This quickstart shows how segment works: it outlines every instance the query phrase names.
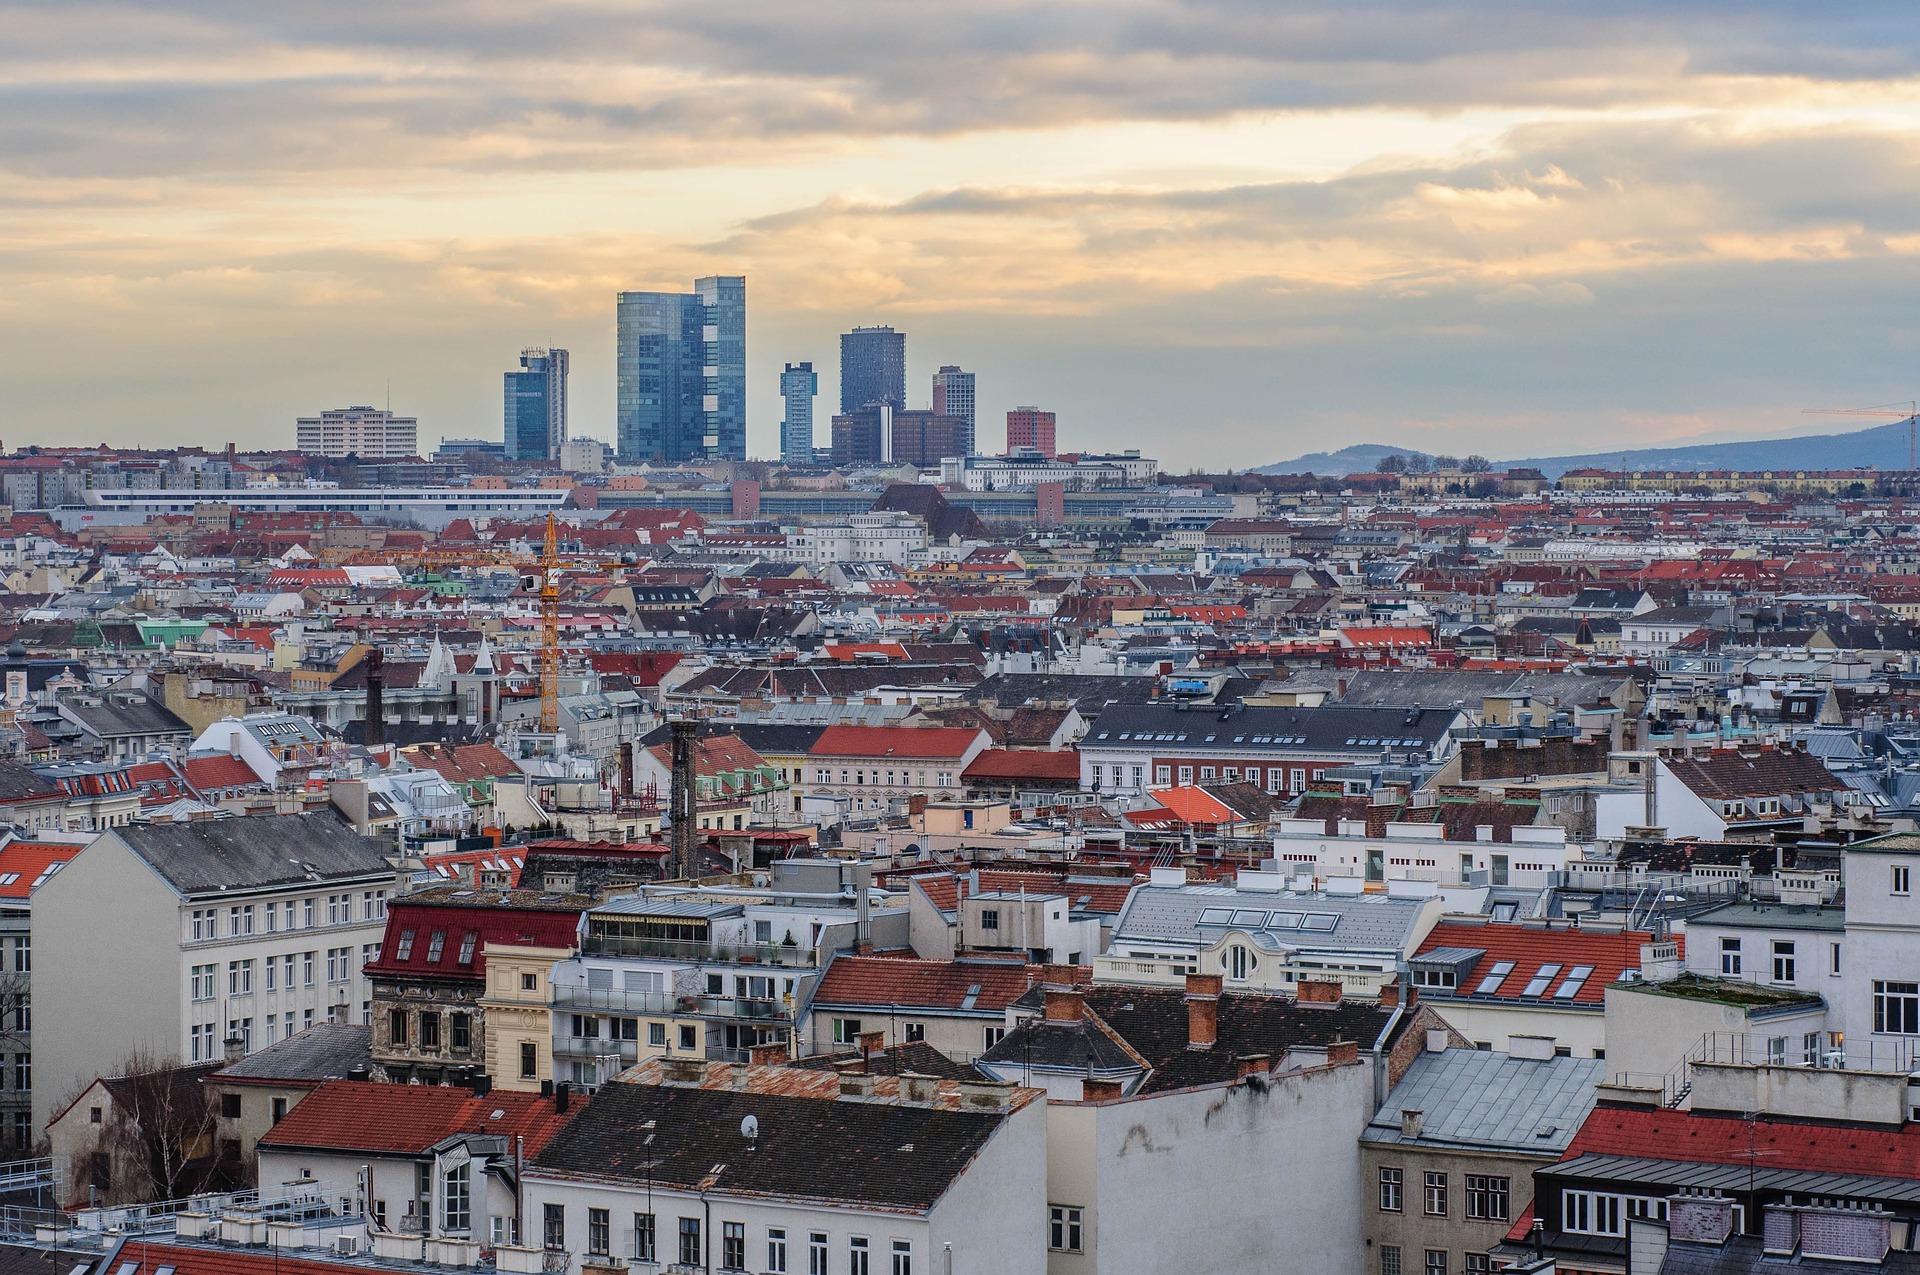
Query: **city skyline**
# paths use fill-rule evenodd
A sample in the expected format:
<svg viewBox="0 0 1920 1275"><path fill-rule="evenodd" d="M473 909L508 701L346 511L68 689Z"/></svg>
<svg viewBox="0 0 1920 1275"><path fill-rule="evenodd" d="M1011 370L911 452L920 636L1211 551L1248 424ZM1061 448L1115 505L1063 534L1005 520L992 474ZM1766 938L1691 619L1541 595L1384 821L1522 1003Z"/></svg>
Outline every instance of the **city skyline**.
<svg viewBox="0 0 1920 1275"><path fill-rule="evenodd" d="M331 404L393 400L435 437L494 433L500 355L541 339L574 351L573 428L611 440L616 376L607 296L724 272L757 279L746 374L750 454L777 452L779 367L800 358L831 374L833 333L882 322L913 332L916 349L986 374L980 416L1044 401L1108 447L1141 446L1177 427L1197 463L1257 462L1356 440L1491 456L1527 454L1547 428L1642 448L1685 439L1795 433L1801 409L1910 399L1911 295L1919 249L1907 204L1920 144L1920 64L1909 14L1873 4L1835 14L1699 5L1632 5L1580 14L1483 6L1426 7L1385 42L1372 9L1263 10L1124 0L1095 24L1049 3L1000 12L959 34L938 4L883 15L762 9L725 24L684 12L493 14L454 3L432 22L349 2L312 16L132 5L104 30L85 5L40 11L12 31L0 123L1 221L13 249L0 267L0 343L10 384L9 440L222 443Z"/></svg>

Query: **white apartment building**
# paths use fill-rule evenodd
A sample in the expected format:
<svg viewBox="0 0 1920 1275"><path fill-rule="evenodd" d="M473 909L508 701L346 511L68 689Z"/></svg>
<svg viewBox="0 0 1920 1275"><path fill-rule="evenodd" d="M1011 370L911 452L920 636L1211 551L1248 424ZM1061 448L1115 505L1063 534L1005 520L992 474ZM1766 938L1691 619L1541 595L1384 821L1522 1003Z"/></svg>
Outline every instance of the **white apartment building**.
<svg viewBox="0 0 1920 1275"><path fill-rule="evenodd" d="M1920 876L1920 834L1899 833L1854 843L1844 850L1845 921L1842 939L1843 966L1837 994L1827 993L1830 1023L1842 1031L1849 1066L1911 1069L1920 1040L1920 895L1914 891Z"/></svg>
<svg viewBox="0 0 1920 1275"><path fill-rule="evenodd" d="M265 1046L325 1019L366 1021L371 1012L371 988L361 969L378 951L395 872L379 847L331 812L127 826L104 832L35 891L36 1003L34 1129L44 1129L53 1102L100 1075L115 1075L133 1053L188 1062L219 1060L231 1038L245 1051Z"/></svg>
<svg viewBox="0 0 1920 1275"><path fill-rule="evenodd" d="M645 1271L752 1271L780 1275L1039 1275L1046 1270L1047 1116L1038 1092L1009 1085L714 1063L678 1057L649 1061L606 1087L523 1169L523 1241L537 1265L503 1249L501 1268L577 1272L587 1264Z"/></svg>
<svg viewBox="0 0 1920 1275"><path fill-rule="evenodd" d="M920 519L905 513L883 512L851 516L841 521L800 526L789 533L787 558L802 563L882 562L905 564L911 555L927 548L926 526Z"/></svg>
<svg viewBox="0 0 1920 1275"><path fill-rule="evenodd" d="M296 422L296 449L304 454L337 457L352 455L362 458L405 458L419 455L417 418L397 416L388 411L367 406L324 410L319 416L298 418Z"/></svg>

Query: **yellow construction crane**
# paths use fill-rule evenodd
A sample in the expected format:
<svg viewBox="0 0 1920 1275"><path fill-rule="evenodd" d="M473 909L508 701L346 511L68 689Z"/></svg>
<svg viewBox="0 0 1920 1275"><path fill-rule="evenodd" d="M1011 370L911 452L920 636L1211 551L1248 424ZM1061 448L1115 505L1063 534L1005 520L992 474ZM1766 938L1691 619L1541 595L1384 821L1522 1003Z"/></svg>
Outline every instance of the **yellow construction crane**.
<svg viewBox="0 0 1920 1275"><path fill-rule="evenodd" d="M1909 427L1909 472L1920 467L1916 455L1916 444L1920 442L1920 399L1875 407L1836 409L1803 409L1803 414L1813 414L1884 418L1905 411L1905 422ZM1900 423L1897 419L1887 423Z"/></svg>
<svg viewBox="0 0 1920 1275"><path fill-rule="evenodd" d="M509 567L521 572L524 587L537 593L540 607L539 653L541 700L540 720L542 732L552 733L558 730L558 685L560 669L559 590L560 573L567 570L601 570L604 564L563 559L558 550L557 518L549 511L541 552L531 555L464 547L431 547L415 550L325 550L318 557L329 566L405 564L417 566L480 566Z"/></svg>

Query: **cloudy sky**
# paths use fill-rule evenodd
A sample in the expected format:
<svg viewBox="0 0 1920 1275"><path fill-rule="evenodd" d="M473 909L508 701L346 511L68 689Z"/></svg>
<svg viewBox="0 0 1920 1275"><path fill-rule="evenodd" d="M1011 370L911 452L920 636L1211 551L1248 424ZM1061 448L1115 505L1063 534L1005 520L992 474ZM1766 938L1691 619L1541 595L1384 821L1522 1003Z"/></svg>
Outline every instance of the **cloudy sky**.
<svg viewBox="0 0 1920 1275"><path fill-rule="evenodd" d="M978 370L983 442L997 446L1005 408L1030 402L1057 409L1063 446L1144 448L1173 467L1247 465L1363 440L1500 456L1845 428L1802 407L1877 404L1920 393L1920 26L1909 3L1427 3L1128 0L723 0L705 5L624 0L246 0L110 5L45 1L0 10L0 441L290 445L296 414L384 397L421 418L423 437L500 435L500 374L529 343L572 348L574 433L612 437L614 292L686 286L700 273L745 273L749 284L750 447L775 450L781 361L811 359L822 372L822 418L837 399L837 332L859 322L907 330L911 400L943 361Z"/></svg>

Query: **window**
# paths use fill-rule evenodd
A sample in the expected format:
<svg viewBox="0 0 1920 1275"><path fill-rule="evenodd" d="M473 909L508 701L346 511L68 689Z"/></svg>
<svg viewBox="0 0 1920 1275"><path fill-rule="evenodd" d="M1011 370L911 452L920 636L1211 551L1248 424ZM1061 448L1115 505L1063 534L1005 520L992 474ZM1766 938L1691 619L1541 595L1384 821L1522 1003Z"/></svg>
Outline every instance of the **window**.
<svg viewBox="0 0 1920 1275"><path fill-rule="evenodd" d="M1164 786L1171 783L1172 772L1170 765L1156 765L1154 769L1155 775L1155 784Z"/></svg>
<svg viewBox="0 0 1920 1275"><path fill-rule="evenodd" d="M316 903L314 898L310 897L302 900L302 909L303 927L308 928L313 928L315 924Z"/></svg>
<svg viewBox="0 0 1920 1275"><path fill-rule="evenodd" d="M1838 977L1841 973L1841 944L1837 941L1832 941L1830 945L1830 975Z"/></svg>
<svg viewBox="0 0 1920 1275"><path fill-rule="evenodd" d="M419 1043L421 1048L437 1050L440 1046L440 1036L441 1016L436 1012L421 1013L419 1021Z"/></svg>
<svg viewBox="0 0 1920 1275"><path fill-rule="evenodd" d="M471 1048L471 1018L469 1014L456 1012L451 1015L450 1032L450 1043L453 1050L463 1051Z"/></svg>
<svg viewBox="0 0 1920 1275"><path fill-rule="evenodd" d="M611 1251L611 1231L609 1210L604 1208L588 1208L587 1213L587 1252L592 1255L608 1255Z"/></svg>
<svg viewBox="0 0 1920 1275"><path fill-rule="evenodd" d="M283 986L290 990L295 986L295 970L296 958L294 954L288 952L283 959Z"/></svg>
<svg viewBox="0 0 1920 1275"><path fill-rule="evenodd" d="M912 1259L912 1247L910 1241L895 1239L891 1245L891 1275L912 1275L913 1270Z"/></svg>
<svg viewBox="0 0 1920 1275"><path fill-rule="evenodd" d="M1244 980L1249 976L1249 972L1257 965L1257 960L1251 950L1242 945L1236 944L1228 949L1228 975L1235 980Z"/></svg>
<svg viewBox="0 0 1920 1275"><path fill-rule="evenodd" d="M221 1114L224 1119L239 1119L242 1114L242 1096L234 1093L221 1094Z"/></svg>
<svg viewBox="0 0 1920 1275"><path fill-rule="evenodd" d="M336 926L346 920L350 920L351 902L351 896L329 895L327 899L327 924Z"/></svg>
<svg viewBox="0 0 1920 1275"><path fill-rule="evenodd" d="M283 907L283 928L290 931L295 928L295 902L291 900L286 900Z"/></svg>
<svg viewBox="0 0 1920 1275"><path fill-rule="evenodd" d="M406 961L411 958L416 932L412 929L402 929L395 953L397 961Z"/></svg>
<svg viewBox="0 0 1920 1275"><path fill-rule="evenodd" d="M1509 1198L1509 1180L1506 1176L1468 1175L1464 1178L1466 1217L1470 1220L1504 1222L1508 1220Z"/></svg>
<svg viewBox="0 0 1920 1275"><path fill-rule="evenodd" d="M425 958L427 962L434 963L439 961L443 953L445 936L445 931L436 930L431 933L427 953Z"/></svg>
<svg viewBox="0 0 1920 1275"><path fill-rule="evenodd" d="M854 1044L861 1030L861 1019L837 1018L833 1020L833 1041L837 1044Z"/></svg>
<svg viewBox="0 0 1920 1275"><path fill-rule="evenodd" d="M197 909L190 911L191 939L197 941L209 940L217 936L216 929L216 921L217 913L215 909Z"/></svg>
<svg viewBox="0 0 1920 1275"><path fill-rule="evenodd" d="M1003 1026L988 1026L983 1029L983 1042L985 1050L991 1050L1005 1037L1007 1029Z"/></svg>
<svg viewBox="0 0 1920 1275"><path fill-rule="evenodd" d="M396 1046L405 1044L408 1037L406 1012L401 1009L392 1009L389 1015L389 1030L391 1043Z"/></svg>
<svg viewBox="0 0 1920 1275"><path fill-rule="evenodd" d="M647 1023L648 1031L648 1043L650 1047L664 1048L666 1044L667 1024L655 1021Z"/></svg>
<svg viewBox="0 0 1920 1275"><path fill-rule="evenodd" d="M849 1256L848 1275L870 1275L869 1259L870 1253L868 1238L856 1236L849 1239Z"/></svg>
<svg viewBox="0 0 1920 1275"><path fill-rule="evenodd" d="M1561 1228L1564 1232L1613 1236L1622 1234L1621 1215L1621 1197L1593 1192L1566 1190L1563 1195Z"/></svg>
<svg viewBox="0 0 1920 1275"><path fill-rule="evenodd" d="M1891 870L1891 892L1896 895L1907 895L1911 893L1911 871L1909 865L1894 865Z"/></svg>
<svg viewBox="0 0 1920 1275"><path fill-rule="evenodd" d="M276 1124L285 1117L288 1107L288 1099L284 1097L273 1097L270 1101L270 1118L272 1123Z"/></svg>
<svg viewBox="0 0 1920 1275"><path fill-rule="evenodd" d="M809 1232L808 1249L808 1275L828 1275L828 1237L825 1232Z"/></svg>
<svg viewBox="0 0 1920 1275"><path fill-rule="evenodd" d="M1920 1035L1920 981L1886 981L1876 980L1872 982L1873 1002L1873 1029L1876 1034Z"/></svg>
<svg viewBox="0 0 1920 1275"><path fill-rule="evenodd" d="M908 1022L903 1025L904 1039L908 1043L925 1042L925 1024L917 1022Z"/></svg>
<svg viewBox="0 0 1920 1275"><path fill-rule="evenodd" d="M1447 1275L1448 1263L1448 1253L1444 1250L1427 1249L1425 1253L1424 1266L1424 1275Z"/></svg>
<svg viewBox="0 0 1920 1275"><path fill-rule="evenodd" d="M1719 942L1720 954L1720 971L1723 976L1739 976L1742 972L1742 940L1737 937L1722 937Z"/></svg>
<svg viewBox="0 0 1920 1275"><path fill-rule="evenodd" d="M1522 995L1529 996L1541 996L1554 976L1558 974L1561 968L1560 964L1543 964L1523 990Z"/></svg>
<svg viewBox="0 0 1920 1275"><path fill-rule="evenodd" d="M564 1205L550 1202L543 1205L543 1217L542 1240L543 1248L553 1251L565 1250L565 1214Z"/></svg>
<svg viewBox="0 0 1920 1275"><path fill-rule="evenodd" d="M478 939L478 932L470 931L463 936L457 959L461 965L470 965L473 961Z"/></svg>
<svg viewBox="0 0 1920 1275"><path fill-rule="evenodd" d="M722 1232L721 1269L731 1271L745 1270L746 1266L746 1240L744 1223L722 1221Z"/></svg>
<svg viewBox="0 0 1920 1275"><path fill-rule="evenodd" d="M700 1219L695 1217L680 1217L678 1221L678 1250L680 1264L687 1266L702 1265Z"/></svg>
<svg viewBox="0 0 1920 1275"><path fill-rule="evenodd" d="M353 967L351 947L327 948L326 958L327 962L327 981L331 983L346 982L351 978Z"/></svg>
<svg viewBox="0 0 1920 1275"><path fill-rule="evenodd" d="M1795 981L1797 966L1794 941L1789 940L1775 940L1772 945L1772 981L1776 983L1791 983Z"/></svg>
<svg viewBox="0 0 1920 1275"><path fill-rule="evenodd" d="M691 1051L699 1048L698 1033L697 1028L691 1025L681 1025L678 1030L678 1047L684 1051Z"/></svg>
<svg viewBox="0 0 1920 1275"><path fill-rule="evenodd" d="M1403 1170L1399 1168L1388 1168L1384 1167L1379 1170L1379 1207L1380 1211L1399 1212L1403 1210Z"/></svg>
<svg viewBox="0 0 1920 1275"><path fill-rule="evenodd" d="M980 913L980 925L983 930L997 931L999 927L999 913L997 909L982 909Z"/></svg>
<svg viewBox="0 0 1920 1275"><path fill-rule="evenodd" d="M1079 1206L1049 1205L1049 1248L1058 1252L1078 1253L1083 1251L1083 1210Z"/></svg>
<svg viewBox="0 0 1920 1275"><path fill-rule="evenodd" d="M215 1028L212 1023L194 1025L191 1031L191 1061L211 1061L216 1057L214 1039ZM18 1060L29 1056L24 1054L16 1056L16 1069ZM24 1087L16 1083L16 1088Z"/></svg>
<svg viewBox="0 0 1920 1275"><path fill-rule="evenodd" d="M1424 1174L1423 1211L1428 1216L1446 1216L1448 1212L1448 1175L1444 1172L1429 1171Z"/></svg>
<svg viewBox="0 0 1920 1275"><path fill-rule="evenodd" d="M633 1240L632 1255L635 1260L649 1262L656 1260L656 1241L655 1216L651 1213L636 1212L633 1216Z"/></svg>
<svg viewBox="0 0 1920 1275"><path fill-rule="evenodd" d="M275 991L276 987L278 964L270 957L263 961L264 989L269 992Z"/></svg>
<svg viewBox="0 0 1920 1275"><path fill-rule="evenodd" d="M1399 1246L1383 1245L1380 1251L1380 1275L1403 1275L1402 1258L1402 1252Z"/></svg>
<svg viewBox="0 0 1920 1275"><path fill-rule="evenodd" d="M250 995L253 990L253 960L228 962L228 992L229 996Z"/></svg>
<svg viewBox="0 0 1920 1275"><path fill-rule="evenodd" d="M310 951L301 954L302 958L302 979L304 986L311 988L315 985L315 970L317 953Z"/></svg>
<svg viewBox="0 0 1920 1275"><path fill-rule="evenodd" d="M26 973L31 971L31 950L30 937L16 937L13 941L13 968L15 972Z"/></svg>
<svg viewBox="0 0 1920 1275"><path fill-rule="evenodd" d="M1179 785L1184 787L1193 785L1194 769L1191 765L1178 767Z"/></svg>
<svg viewBox="0 0 1920 1275"><path fill-rule="evenodd" d="M210 964L192 966L190 979L191 999L195 1001L204 1001L213 999L216 994L216 966Z"/></svg>
<svg viewBox="0 0 1920 1275"><path fill-rule="evenodd" d="M524 1042L519 1045L520 1069L519 1075L523 1079L532 1079L536 1077L537 1071L537 1049L534 1042Z"/></svg>
<svg viewBox="0 0 1920 1275"><path fill-rule="evenodd" d="M1493 1270L1491 1263L1491 1256L1486 1253L1468 1253L1463 1256L1463 1265L1462 1269L1465 1275L1490 1275Z"/></svg>
<svg viewBox="0 0 1920 1275"><path fill-rule="evenodd" d="M767 1263L766 1268L769 1275L785 1275L787 1268L786 1231L782 1228L769 1228L767 1235Z"/></svg>
<svg viewBox="0 0 1920 1275"><path fill-rule="evenodd" d="M467 1234L471 1227L471 1160L466 1160L448 1169L442 1176L443 1208L443 1224L446 1231L458 1234Z"/></svg>
<svg viewBox="0 0 1920 1275"><path fill-rule="evenodd" d="M17 1090L26 1091L31 1089L31 1053L22 1052L14 1055L14 1086ZM211 1044L211 1024L207 1027L209 1047Z"/></svg>

